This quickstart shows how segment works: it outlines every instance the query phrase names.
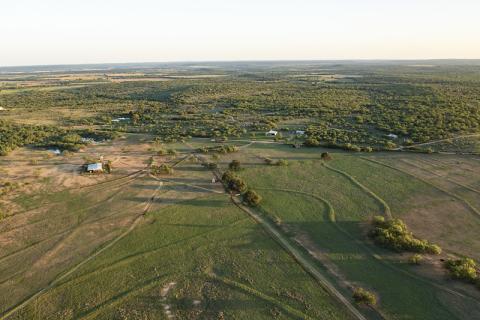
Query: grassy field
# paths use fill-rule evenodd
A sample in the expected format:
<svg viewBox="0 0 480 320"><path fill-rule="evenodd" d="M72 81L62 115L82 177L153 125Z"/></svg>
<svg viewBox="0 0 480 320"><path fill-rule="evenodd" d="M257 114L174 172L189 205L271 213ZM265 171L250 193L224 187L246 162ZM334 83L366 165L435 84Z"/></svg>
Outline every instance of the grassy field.
<svg viewBox="0 0 480 320"><path fill-rule="evenodd" d="M364 286L379 294L381 312L388 318L442 319L469 318L471 311L478 315L479 305L478 294L466 288L455 288L456 292L448 291L453 287L450 281L434 275L438 270L429 272L407 264L405 256L392 254L370 244L366 238L367 220L374 215L390 213L395 216L405 219L415 233L439 243L445 248L461 254L478 253L475 234L479 220L469 212L469 208L460 206L454 215L447 216L452 196L440 191L429 183L416 179L405 173L373 163L361 157L334 153L334 159L325 166L320 160L306 160L291 163L289 167L270 167L264 166L248 167L242 174L250 186L259 192L264 199L261 210L274 221L280 221L290 235L319 257L319 263L327 265L332 276L336 277L340 286L351 287ZM448 219L450 223L446 226L428 225L425 221L433 222ZM435 208L443 207L446 216L432 217ZM413 198L430 199L426 204L413 201ZM396 160L384 155L383 160L396 164ZM270 153L288 159L288 154ZM438 266L438 258L431 263ZM406 156L413 160L419 156ZM428 159L428 155L421 158Z"/></svg>
<svg viewBox="0 0 480 320"><path fill-rule="evenodd" d="M232 203L220 183L212 183L212 172L203 167L199 159L217 162L223 171L232 159L240 159L243 169L239 174L265 199L257 210L294 247L349 301L355 287L365 287L377 295L380 303L373 309L358 307L367 318L408 319L467 319L480 314L480 294L475 288L447 279L440 261L450 254L476 256L478 245L476 234L479 218L474 213L478 205L474 196L478 181L476 159L436 155L332 153L333 160L326 162L319 160L324 149L306 148L296 149L264 139L253 143L243 139L227 142L238 146L238 152L220 155L215 159L209 154L194 157L197 148L219 145L207 139L194 139L186 143L158 145L144 135L128 135L118 140L90 147L82 154L52 159L24 148L3 159L4 167L13 166L19 157L26 157L30 151L36 159L34 166L25 160L21 170L35 192L12 198L17 208L0 226L1 253L0 258L0 290L11 294L1 296L1 319L158 319L174 317L181 319L272 319L344 319L353 317L345 307L318 282L307 273L302 265L259 224ZM407 264L409 254L397 254L374 246L366 237L370 218L375 215L402 217L415 234L441 245L447 253L439 257L428 257L420 267ZM115 169L111 176L82 176L68 168L53 172L53 163L81 163L81 157L92 157L99 154L109 154ZM156 164L167 163L175 169L171 176L151 177L146 166L152 161ZM288 160L289 166L267 166L264 158ZM177 155L157 155L158 149L176 149ZM45 180L29 180L31 167ZM444 177L425 173L437 171L448 175Z"/></svg>
<svg viewBox="0 0 480 320"><path fill-rule="evenodd" d="M87 319L94 318L105 319L125 317L129 319L166 318L168 309L180 318L217 318L222 313L225 318L232 317L242 319L254 316L259 319L282 318L326 319L349 318L342 308L334 301L274 242L268 238L262 230L231 204L225 194L192 200L167 208L149 212L140 226L123 238L111 249L102 253L70 275L64 278L16 313L12 318L44 319L50 317L59 317ZM167 294L163 289L170 283L174 283ZM161 194L156 201L162 202L164 198Z"/></svg>

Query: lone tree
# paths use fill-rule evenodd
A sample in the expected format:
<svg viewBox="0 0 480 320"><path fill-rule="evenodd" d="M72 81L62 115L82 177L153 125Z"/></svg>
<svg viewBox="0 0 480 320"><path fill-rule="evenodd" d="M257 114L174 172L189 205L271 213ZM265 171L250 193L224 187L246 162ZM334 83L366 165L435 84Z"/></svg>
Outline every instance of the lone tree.
<svg viewBox="0 0 480 320"><path fill-rule="evenodd" d="M222 180L230 191L233 191L242 193L246 191L247 189L247 185L241 178L237 176L231 171L228 171L223 174L222 179Z"/></svg>
<svg viewBox="0 0 480 320"><path fill-rule="evenodd" d="M360 287L355 289L353 294L353 298L357 304L362 305L375 306L377 302L377 298L376 298L375 294L363 288L360 288Z"/></svg>
<svg viewBox="0 0 480 320"><path fill-rule="evenodd" d="M248 190L243 196L243 201L248 205L254 207L259 205L262 200L262 197L257 193L253 190Z"/></svg>
<svg viewBox="0 0 480 320"><path fill-rule="evenodd" d="M333 160L332 159L332 157L329 152L325 152L321 154L321 159L325 161Z"/></svg>
<svg viewBox="0 0 480 320"><path fill-rule="evenodd" d="M233 171L238 171L242 168L241 167L240 161L236 160L232 160L232 161L229 165L229 169Z"/></svg>

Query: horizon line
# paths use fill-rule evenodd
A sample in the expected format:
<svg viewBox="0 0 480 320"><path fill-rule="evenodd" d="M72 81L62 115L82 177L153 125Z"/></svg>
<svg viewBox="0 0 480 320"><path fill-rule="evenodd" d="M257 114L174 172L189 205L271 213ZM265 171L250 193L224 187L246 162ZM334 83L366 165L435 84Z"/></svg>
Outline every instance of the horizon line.
<svg viewBox="0 0 480 320"><path fill-rule="evenodd" d="M30 64L8 65L0 65L0 69L37 67L51 67L74 66L81 66L110 65L115 66L126 65L159 64L174 64L197 63L240 63L238 62L246 63L269 62L400 62L423 61L480 61L480 58L330 58L326 59L252 59L224 60L220 59L192 60L179 60L157 61L149 61L141 62L137 61L123 62L108 62L74 63L42 64Z"/></svg>

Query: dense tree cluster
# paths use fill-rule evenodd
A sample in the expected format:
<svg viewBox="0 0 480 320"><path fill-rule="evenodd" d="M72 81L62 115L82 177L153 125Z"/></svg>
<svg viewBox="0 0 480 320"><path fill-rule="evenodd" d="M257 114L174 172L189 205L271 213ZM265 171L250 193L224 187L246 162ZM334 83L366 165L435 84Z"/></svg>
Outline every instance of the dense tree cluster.
<svg viewBox="0 0 480 320"><path fill-rule="evenodd" d="M112 139L117 136L115 132L107 132L91 130L72 130L64 129L53 126L42 126L22 125L0 120L0 155L6 155L11 151L18 147L26 145L31 145L39 147L53 147L61 150L76 151L94 140L96 141Z"/></svg>
<svg viewBox="0 0 480 320"><path fill-rule="evenodd" d="M275 128L281 129L286 123L302 123L306 145L340 148L353 151L367 151L392 149L400 145L407 145L480 131L480 83L478 66L441 66L429 69L409 66L363 65L344 65L331 65L327 72L324 66L277 67L269 69L225 71L229 77L193 79L173 79L169 81L141 81L92 85L64 90L32 90L14 94L0 95L0 107L31 113L60 109L81 110L86 114L82 118L63 117L63 125L95 124L109 130L153 133L162 141L169 142L180 141L193 137L207 137L212 138L237 137L253 132L260 132ZM2 141L3 149L10 149L11 142ZM121 117L129 120L117 121Z"/></svg>
<svg viewBox="0 0 480 320"><path fill-rule="evenodd" d="M29 144L38 144L43 142L49 138L59 134L62 131L57 128L48 126L40 126L20 125L5 121L0 120L0 155L5 155L16 148L22 146Z"/></svg>

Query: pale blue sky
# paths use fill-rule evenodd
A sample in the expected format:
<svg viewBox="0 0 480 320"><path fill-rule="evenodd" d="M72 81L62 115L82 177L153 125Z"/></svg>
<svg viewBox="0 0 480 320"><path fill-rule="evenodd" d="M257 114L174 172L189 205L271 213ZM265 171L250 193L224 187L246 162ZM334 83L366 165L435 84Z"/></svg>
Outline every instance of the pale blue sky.
<svg viewBox="0 0 480 320"><path fill-rule="evenodd" d="M2 0L0 6L0 66L15 65L78 63L227 60L326 59L406 59L429 58L480 58L480 0L402 0L292 0L244 0L240 1L218 0L133 0L18 0L10 1Z"/></svg>

